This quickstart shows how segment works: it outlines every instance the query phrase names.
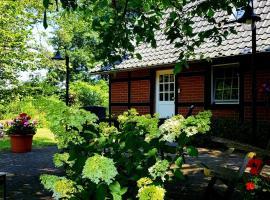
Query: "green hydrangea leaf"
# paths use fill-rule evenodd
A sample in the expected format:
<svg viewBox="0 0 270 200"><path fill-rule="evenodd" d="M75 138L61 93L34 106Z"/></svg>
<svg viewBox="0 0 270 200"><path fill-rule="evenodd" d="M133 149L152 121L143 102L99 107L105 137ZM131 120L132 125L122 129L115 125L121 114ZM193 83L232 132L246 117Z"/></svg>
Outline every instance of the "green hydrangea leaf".
<svg viewBox="0 0 270 200"><path fill-rule="evenodd" d="M199 156L198 155L198 151L197 148L196 148L192 146L188 146L186 149L186 151L188 154L189 155L195 157Z"/></svg>

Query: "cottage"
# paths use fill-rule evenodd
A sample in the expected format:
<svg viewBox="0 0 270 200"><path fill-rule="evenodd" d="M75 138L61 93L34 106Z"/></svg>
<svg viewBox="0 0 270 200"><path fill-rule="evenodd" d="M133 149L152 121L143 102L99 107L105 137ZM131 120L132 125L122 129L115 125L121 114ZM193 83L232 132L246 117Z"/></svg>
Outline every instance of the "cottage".
<svg viewBox="0 0 270 200"><path fill-rule="evenodd" d="M211 42L205 43L195 52L199 54L202 53L212 61L200 60L199 57L189 61L189 68L176 75L172 72L177 60L177 49L166 40L166 36L160 31L156 33L157 47L156 49L151 48L150 45L144 44L136 48L136 52L141 54L142 59L132 58L124 60L123 62L110 69L95 69L95 73L108 73L110 77L109 82L110 93L109 106L110 114L114 115L118 115L131 108L136 108L140 114L149 114L159 113L161 118L166 118L176 114L185 114L190 105L195 105L194 113L207 109L211 109L215 117L226 117L234 119L247 120L251 119L252 94L251 83L252 78L251 67L251 35L250 26L236 23L223 25L229 27L234 25L238 33L229 35L227 39L223 41L221 45ZM270 1L259 0L254 2L256 13L263 19L257 25L257 48L256 61L257 93L257 114L258 120L266 120L270 121L270 13ZM194 30L198 31L209 28L207 22L198 20L194 26Z"/></svg>

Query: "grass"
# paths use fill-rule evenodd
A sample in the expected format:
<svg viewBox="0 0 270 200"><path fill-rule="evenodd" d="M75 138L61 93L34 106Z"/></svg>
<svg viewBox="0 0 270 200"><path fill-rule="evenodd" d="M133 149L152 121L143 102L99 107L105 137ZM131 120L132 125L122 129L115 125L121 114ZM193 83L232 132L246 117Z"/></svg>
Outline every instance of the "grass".
<svg viewBox="0 0 270 200"><path fill-rule="evenodd" d="M33 148L39 148L49 146L56 145L56 141L52 132L48 129L44 128L39 128L41 129L38 129L36 134L34 135L33 142ZM9 137L5 137L1 139L0 140L0 151L3 150L9 150L10 148L10 144Z"/></svg>

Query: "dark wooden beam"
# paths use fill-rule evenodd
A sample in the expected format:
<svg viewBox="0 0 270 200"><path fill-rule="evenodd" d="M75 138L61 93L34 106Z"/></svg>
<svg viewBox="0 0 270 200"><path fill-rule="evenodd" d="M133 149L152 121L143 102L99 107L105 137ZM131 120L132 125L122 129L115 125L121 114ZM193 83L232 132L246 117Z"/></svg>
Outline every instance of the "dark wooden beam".
<svg viewBox="0 0 270 200"><path fill-rule="evenodd" d="M129 107L136 106L151 106L151 103L149 102L141 103L137 102L139 103L126 103L118 102L115 102L111 103L111 106L128 106L126 107L131 106Z"/></svg>
<svg viewBox="0 0 270 200"><path fill-rule="evenodd" d="M206 71L193 71L189 72L182 72L179 74L177 75L180 77L184 77L199 76L204 76L205 72Z"/></svg>
<svg viewBox="0 0 270 200"><path fill-rule="evenodd" d="M152 79L151 78L151 76L139 77L132 77L130 76L129 78L125 78L113 79L111 81L112 83L119 82L128 82L129 80L132 81L148 80Z"/></svg>
<svg viewBox="0 0 270 200"><path fill-rule="evenodd" d="M179 114L178 113L178 102L179 104L178 99L178 92L179 86L178 81L180 73L179 75L179 73L175 75L175 92L174 90L175 96L175 115Z"/></svg>
<svg viewBox="0 0 270 200"><path fill-rule="evenodd" d="M131 72L128 72L128 109L132 108L131 107L131 103L130 105L131 101Z"/></svg>
<svg viewBox="0 0 270 200"><path fill-rule="evenodd" d="M111 91L112 93L111 86L111 75L109 75L109 119L111 119L112 112L111 107Z"/></svg>
<svg viewBox="0 0 270 200"><path fill-rule="evenodd" d="M191 107L189 106L194 105L196 107L204 107L204 102L178 102L177 105L177 107Z"/></svg>
<svg viewBox="0 0 270 200"><path fill-rule="evenodd" d="M152 69L150 71L151 76L150 81L150 114L153 115L154 115L155 109L154 110L155 100L155 93L156 77L156 71Z"/></svg>
<svg viewBox="0 0 270 200"><path fill-rule="evenodd" d="M245 107L244 102L244 90L245 86L244 85L244 67L242 62L240 63L239 72L239 77L240 81L239 86L239 119L242 123L244 120L244 111Z"/></svg>
<svg viewBox="0 0 270 200"><path fill-rule="evenodd" d="M210 64L208 64L207 71L205 71L205 73L204 78L205 76L204 83L204 108L205 110L209 109L209 107L211 104L211 97L212 93L211 88L211 68Z"/></svg>

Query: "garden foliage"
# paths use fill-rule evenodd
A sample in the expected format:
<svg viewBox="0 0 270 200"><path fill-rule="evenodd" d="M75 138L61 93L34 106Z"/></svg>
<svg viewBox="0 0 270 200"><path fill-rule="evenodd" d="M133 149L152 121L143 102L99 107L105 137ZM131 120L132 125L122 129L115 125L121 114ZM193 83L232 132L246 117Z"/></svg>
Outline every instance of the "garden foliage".
<svg viewBox="0 0 270 200"><path fill-rule="evenodd" d="M58 144L62 151L54 156L54 160L57 167L64 167L65 171L65 176L61 177L46 175L41 175L41 181L45 188L53 192L54 198L83 199L112 199L116 200L125 199L135 199L136 197L142 200L159 199L164 199L166 193L166 188L167 184L184 178L181 170L185 155L195 156L198 154L197 149L189 145L189 140L199 134L203 134L210 130L210 122L211 112L202 112L195 116L191 116L186 119L179 115L165 121L163 125L159 127L158 124L159 120L158 116L145 115L139 116L135 109L131 109L118 117L119 125L119 129L106 123L97 124L93 115L82 110L78 110L71 108L67 108L63 106L62 110L54 111L64 113L61 115L52 116L56 113L51 113L49 116L53 122L52 128L59 142ZM60 190L59 184L63 185Z"/></svg>

